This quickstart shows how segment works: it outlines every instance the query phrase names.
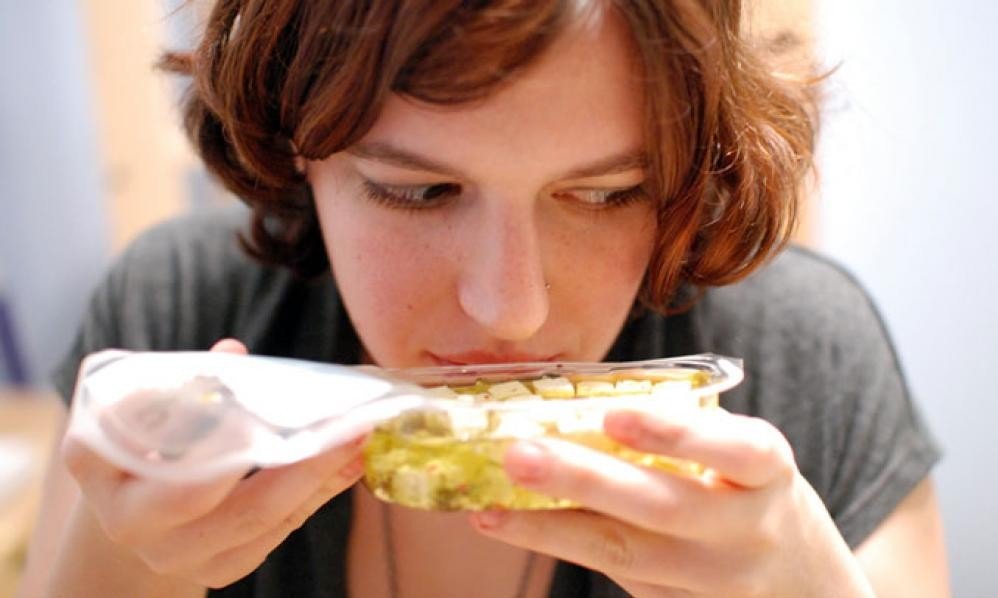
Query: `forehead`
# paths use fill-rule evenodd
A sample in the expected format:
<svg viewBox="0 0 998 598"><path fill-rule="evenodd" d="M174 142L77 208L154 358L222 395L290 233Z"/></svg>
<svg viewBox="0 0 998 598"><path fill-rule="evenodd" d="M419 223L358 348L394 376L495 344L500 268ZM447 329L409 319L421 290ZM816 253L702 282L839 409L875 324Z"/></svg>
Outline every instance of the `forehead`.
<svg viewBox="0 0 998 598"><path fill-rule="evenodd" d="M457 166L464 171L513 169L523 175L571 169L575 164L594 161L609 155L639 150L644 147L642 78L629 35L623 23L609 14L569 26L544 54L492 95L472 103L450 106L435 105L396 95L390 96L364 142L383 142Z"/></svg>

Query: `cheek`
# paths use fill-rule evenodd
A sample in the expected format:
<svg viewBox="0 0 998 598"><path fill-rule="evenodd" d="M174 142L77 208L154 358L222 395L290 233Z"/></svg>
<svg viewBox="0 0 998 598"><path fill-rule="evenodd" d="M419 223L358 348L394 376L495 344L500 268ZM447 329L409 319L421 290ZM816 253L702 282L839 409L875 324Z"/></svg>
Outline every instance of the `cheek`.
<svg viewBox="0 0 998 598"><path fill-rule="evenodd" d="M339 291L356 329L365 346L379 364L396 366L412 365L415 352L432 324L442 319L439 312L446 303L441 290L449 288L449 273L446 260L440 259L439 250L412 219L404 218L399 222L378 216L378 210L357 197L340 197L334 202L325 202L319 213L327 250Z"/></svg>
<svg viewBox="0 0 998 598"><path fill-rule="evenodd" d="M557 272L553 272L548 276L552 287L552 315L559 330L570 329L579 334L581 360L600 360L619 333L629 313L644 277L654 244L655 231L653 211L637 210L620 218L611 218L601 224L565 230L555 238Z"/></svg>
<svg viewBox="0 0 998 598"><path fill-rule="evenodd" d="M565 278L561 283L575 289L582 295L592 297L595 309L605 308L607 304L626 304L629 308L633 296L643 279L653 249L655 232L654 215L647 210L636 210L619 218L608 218L606 222L595 222L588 226L563 233L557 241L559 269L562 274L553 278Z"/></svg>

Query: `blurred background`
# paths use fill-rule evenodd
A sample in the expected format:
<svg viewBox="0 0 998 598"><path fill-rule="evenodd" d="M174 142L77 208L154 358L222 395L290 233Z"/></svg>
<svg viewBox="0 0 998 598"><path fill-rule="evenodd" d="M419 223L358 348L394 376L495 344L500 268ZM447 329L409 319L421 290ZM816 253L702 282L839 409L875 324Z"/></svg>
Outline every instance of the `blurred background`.
<svg viewBox="0 0 998 598"><path fill-rule="evenodd" d="M987 375L998 368L998 198L992 154L998 131L994 107L998 93L998 57L991 28L998 19L998 3L954 0L944 6L925 0L755 0L747 26L780 53L780 69L797 73L812 59L827 68L838 67L827 83L820 154L820 178L797 239L839 260L865 284L875 298L892 333L917 400L947 453L936 475L944 513L955 597L984 598L998 595L992 570L998 549L998 524L993 514L998 485L993 473L998 457L993 426L998 420L998 402ZM231 199L210 182L181 136L175 106L183 82L156 73L152 67L162 49L189 47L208 9L209 0L195 1L179 11L181 0L38 0L34 2L0 0L0 229L0 597L11 595L35 511L42 464L53 441L55 404L47 377L71 341L89 294L115 256L138 232L171 215Z"/></svg>

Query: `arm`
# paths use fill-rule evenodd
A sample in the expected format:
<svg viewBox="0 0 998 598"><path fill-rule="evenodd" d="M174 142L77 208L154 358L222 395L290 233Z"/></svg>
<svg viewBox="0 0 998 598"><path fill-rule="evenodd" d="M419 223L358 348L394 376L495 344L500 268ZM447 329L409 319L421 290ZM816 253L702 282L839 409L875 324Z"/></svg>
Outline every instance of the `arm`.
<svg viewBox="0 0 998 598"><path fill-rule="evenodd" d="M909 598L933 598L950 596L943 530L936 494L931 479L925 479L900 504L894 511L855 552L860 564L876 591L878 598L902 597Z"/></svg>
<svg viewBox="0 0 998 598"><path fill-rule="evenodd" d="M20 596L134 596L191 598L204 595L205 589L224 587L253 572L267 555L321 506L356 482L361 475L360 454L364 436L294 464L262 470L248 478L239 472L211 480L182 484L138 477L117 468L70 434L53 455L40 516L43 523L36 531ZM245 353L245 347L233 341L221 341L215 350Z"/></svg>
<svg viewBox="0 0 998 598"><path fill-rule="evenodd" d="M78 486L63 463L58 445L52 451L45 478L41 508L28 553L27 561L17 596L22 597L92 595L174 596L178 598L204 596L205 588L159 576L152 572L133 554L110 542L100 529L83 499ZM62 415L61 433L57 436L60 442L65 431L67 417L64 411Z"/></svg>
<svg viewBox="0 0 998 598"><path fill-rule="evenodd" d="M678 595L699 597L812 596L870 598L900 596L946 596L946 570L937 511L928 482L924 482L896 509L858 551L852 553L816 493L796 469L790 448L778 431L763 420L721 413L663 419L651 414L622 412L608 415L604 426L611 437L640 451L691 459L712 468L714 475L694 479L642 468L570 443L553 441L513 446L506 454L506 470L518 484L547 494L569 498L589 507L584 512L486 513L473 516L473 524L486 535L602 571L634 596L653 598Z"/></svg>
<svg viewBox="0 0 998 598"><path fill-rule="evenodd" d="M156 575L133 553L109 541L100 528L84 500L78 485L63 462L61 452L58 445L52 451L45 477L41 507L28 552L28 557L17 595L24 598L42 596L166 596L179 598L204 596L205 588ZM58 440L60 444L65 433L67 416L64 410Z"/></svg>

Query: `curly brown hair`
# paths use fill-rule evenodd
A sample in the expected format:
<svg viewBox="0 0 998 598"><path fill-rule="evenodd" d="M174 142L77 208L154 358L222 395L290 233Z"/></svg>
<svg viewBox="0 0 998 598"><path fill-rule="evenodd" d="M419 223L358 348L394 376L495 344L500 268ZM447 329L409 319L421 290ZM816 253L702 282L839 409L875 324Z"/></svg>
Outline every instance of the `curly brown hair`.
<svg viewBox="0 0 998 598"><path fill-rule="evenodd" d="M648 166L646 192L658 202L657 242L640 294L644 304L665 311L684 282L696 288L732 283L754 270L786 242L795 224L802 179L811 166L816 125L806 85L772 76L759 54L742 36L742 2L733 0L218 0L210 15L202 40L192 54L169 53L163 62L168 69L194 77L184 104L185 128L209 170L254 210L252 232L242 243L252 255L264 261L285 265L307 277L329 270L307 179L296 165L299 159L319 160L350 147L371 128L387 95L395 92L433 103L456 104L486 97L538 57L572 20L603 10L616 10L630 29L644 70Z"/></svg>

